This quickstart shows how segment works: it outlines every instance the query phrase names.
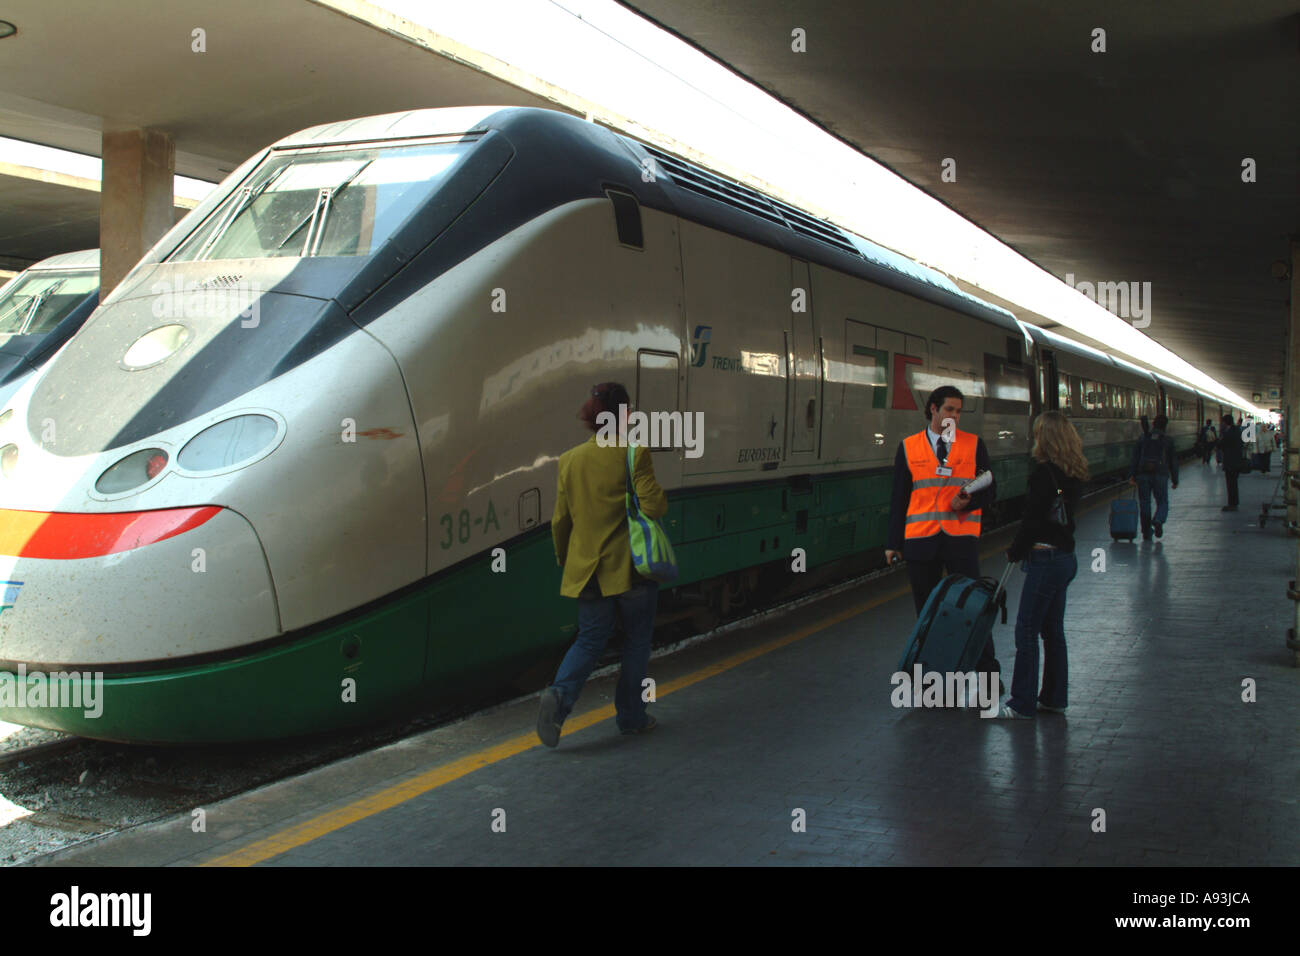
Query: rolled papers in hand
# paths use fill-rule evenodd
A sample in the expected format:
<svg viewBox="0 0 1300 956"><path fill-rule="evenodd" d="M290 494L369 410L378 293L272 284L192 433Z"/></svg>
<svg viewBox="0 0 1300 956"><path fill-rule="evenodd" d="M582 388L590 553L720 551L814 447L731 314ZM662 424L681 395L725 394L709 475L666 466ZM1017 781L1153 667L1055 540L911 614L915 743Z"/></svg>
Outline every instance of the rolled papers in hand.
<svg viewBox="0 0 1300 956"><path fill-rule="evenodd" d="M991 470L986 470L978 475L973 479L962 486L960 490L962 495L970 496L992 485L993 477Z"/></svg>

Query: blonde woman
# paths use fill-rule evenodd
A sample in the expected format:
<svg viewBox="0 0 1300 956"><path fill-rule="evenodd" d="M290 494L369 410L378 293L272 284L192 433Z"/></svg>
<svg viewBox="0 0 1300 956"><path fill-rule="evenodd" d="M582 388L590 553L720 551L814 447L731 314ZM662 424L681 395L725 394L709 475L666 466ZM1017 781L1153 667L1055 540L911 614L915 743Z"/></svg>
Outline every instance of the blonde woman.
<svg viewBox="0 0 1300 956"><path fill-rule="evenodd" d="M1007 553L1009 560L1022 561L1026 575L1015 630L1016 652L1011 694L997 716L1005 718L1033 718L1038 710L1060 713L1066 709L1068 669L1064 627L1067 588L1077 573L1074 536L1075 518L1082 482L1088 479L1088 467L1078 432L1060 411L1046 411L1034 421L1032 457L1037 464L1029 478L1024 517L1016 537ZM1038 635L1044 643L1042 691L1037 687L1039 668Z"/></svg>

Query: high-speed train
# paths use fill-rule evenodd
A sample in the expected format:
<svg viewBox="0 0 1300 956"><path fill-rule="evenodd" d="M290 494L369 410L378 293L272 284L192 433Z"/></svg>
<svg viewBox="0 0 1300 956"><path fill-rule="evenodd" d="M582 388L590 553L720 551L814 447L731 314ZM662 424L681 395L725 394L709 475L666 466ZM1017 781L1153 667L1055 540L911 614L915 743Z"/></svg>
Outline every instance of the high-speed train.
<svg viewBox="0 0 1300 956"><path fill-rule="evenodd" d="M501 683L562 651L575 630L549 533L559 454L589 437L575 416L594 382L624 381L640 411L703 413L698 457L666 439L654 457L682 575L663 598L735 603L755 586L757 569L788 568L795 547L816 567L884 547L895 446L923 424L923 398L939 383L956 383L968 396L961 426L985 437L1003 499L1024 494L1032 414L1058 406L1077 420L1098 473L1124 468L1141 416L1169 408L1180 447L1202 412L1193 391L1039 329L960 291L947 279L776 200L604 128L550 110L463 108L408 112L320 126L286 138L249 159L152 249L60 353L0 407L0 719L119 741L192 742L284 737L358 724L398 707ZM6 674L44 674L44 700L6 696ZM96 709L78 706L101 673Z"/></svg>
<svg viewBox="0 0 1300 956"><path fill-rule="evenodd" d="M80 327L98 304L99 284L99 250L87 250L57 255L37 262L0 287L0 403L14 393L20 382L52 356Z"/></svg>

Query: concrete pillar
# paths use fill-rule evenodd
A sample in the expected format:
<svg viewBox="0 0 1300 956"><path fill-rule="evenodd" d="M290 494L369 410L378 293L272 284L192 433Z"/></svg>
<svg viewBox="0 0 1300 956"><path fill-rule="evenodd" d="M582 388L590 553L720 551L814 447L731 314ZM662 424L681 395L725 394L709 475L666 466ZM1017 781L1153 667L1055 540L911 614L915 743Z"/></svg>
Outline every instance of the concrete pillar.
<svg viewBox="0 0 1300 956"><path fill-rule="evenodd" d="M1284 460L1288 532L1294 535L1300 527L1300 509L1297 491L1291 484L1291 477L1300 478L1300 239L1293 239L1291 243L1290 318L1288 341L1288 359L1286 367L1282 407L1285 416L1284 427Z"/></svg>
<svg viewBox="0 0 1300 956"><path fill-rule="evenodd" d="M1290 318L1285 400L1283 406L1286 417L1286 473L1283 480L1289 485L1292 479L1300 476L1300 419L1300 333L1300 236L1291 241ZM1293 652L1293 663L1300 668L1300 601L1295 601L1294 625L1287 635L1287 647ZM1300 538L1297 538L1296 582L1300 587ZM1293 529L1295 507L1288 498L1288 528Z"/></svg>
<svg viewBox="0 0 1300 956"><path fill-rule="evenodd" d="M131 129L119 131L104 131L102 138L102 176L100 230L101 265L101 302L154 243L166 233L173 223L175 148L170 134L150 129Z"/></svg>

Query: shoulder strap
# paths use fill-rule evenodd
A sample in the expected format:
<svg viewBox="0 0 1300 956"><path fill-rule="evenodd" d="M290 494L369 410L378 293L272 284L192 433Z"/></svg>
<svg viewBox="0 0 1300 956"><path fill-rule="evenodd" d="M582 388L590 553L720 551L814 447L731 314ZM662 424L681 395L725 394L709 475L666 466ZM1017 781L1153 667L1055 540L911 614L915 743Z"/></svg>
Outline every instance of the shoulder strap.
<svg viewBox="0 0 1300 956"><path fill-rule="evenodd" d="M625 477L627 504L627 510L629 514L634 515L640 513L639 501L637 497L632 477L634 469L634 457L635 447L630 442L627 447Z"/></svg>
<svg viewBox="0 0 1300 956"><path fill-rule="evenodd" d="M1062 486L1063 482L1057 477L1058 471L1054 465L1049 461L1045 463L1056 486L1056 490L1058 495L1062 494Z"/></svg>

